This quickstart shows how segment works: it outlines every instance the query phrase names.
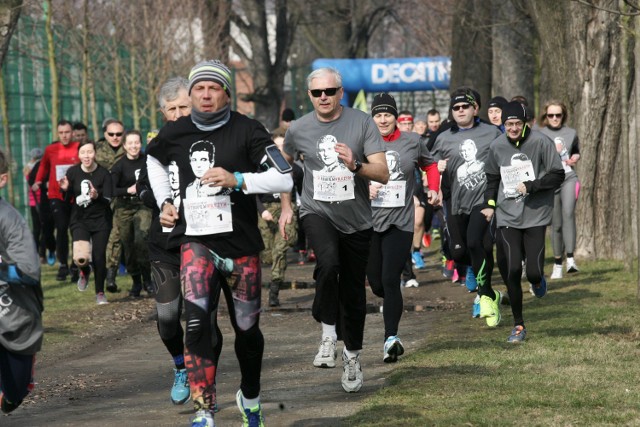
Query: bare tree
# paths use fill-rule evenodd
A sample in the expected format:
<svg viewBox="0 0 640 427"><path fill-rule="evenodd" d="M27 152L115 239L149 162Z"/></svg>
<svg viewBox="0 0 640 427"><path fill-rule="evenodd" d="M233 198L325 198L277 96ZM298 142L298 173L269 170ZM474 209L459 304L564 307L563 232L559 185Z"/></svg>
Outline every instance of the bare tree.
<svg viewBox="0 0 640 427"><path fill-rule="evenodd" d="M3 65L6 54L8 50L11 37L17 25L22 9L23 0L0 0L0 67Z"/></svg>

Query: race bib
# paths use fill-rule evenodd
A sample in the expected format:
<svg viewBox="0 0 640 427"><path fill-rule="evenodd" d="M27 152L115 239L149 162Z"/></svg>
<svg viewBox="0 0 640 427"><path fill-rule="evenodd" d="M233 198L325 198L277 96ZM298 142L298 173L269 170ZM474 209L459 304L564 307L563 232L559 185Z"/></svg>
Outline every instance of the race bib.
<svg viewBox="0 0 640 427"><path fill-rule="evenodd" d="M215 234L233 231L232 223L231 202L229 196L212 196L210 197L184 199L183 201L186 225L185 235L196 236Z"/></svg>
<svg viewBox="0 0 640 427"><path fill-rule="evenodd" d="M389 208L402 207L405 205L406 187L406 181L389 181L388 184L382 186L378 191L377 197L371 201L372 207Z"/></svg>
<svg viewBox="0 0 640 427"><path fill-rule="evenodd" d="M506 198L518 198L522 196L516 189L517 185L522 182L532 181L535 180L535 174L531 160L527 160L514 165L508 166L500 166L500 172L504 190L504 194Z"/></svg>
<svg viewBox="0 0 640 427"><path fill-rule="evenodd" d="M69 164L67 165L56 165L55 170L56 168L56 180L59 181L65 176L68 169L74 165Z"/></svg>
<svg viewBox="0 0 640 427"><path fill-rule="evenodd" d="M329 173L320 171L313 171L314 200L329 202L336 202L355 199L354 188L354 174L346 169L344 171L340 170L336 172Z"/></svg>

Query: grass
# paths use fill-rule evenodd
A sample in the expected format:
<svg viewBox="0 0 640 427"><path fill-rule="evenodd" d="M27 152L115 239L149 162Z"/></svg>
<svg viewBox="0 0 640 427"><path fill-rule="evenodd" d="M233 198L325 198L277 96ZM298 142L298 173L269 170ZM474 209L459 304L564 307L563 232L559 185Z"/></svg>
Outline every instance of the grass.
<svg viewBox="0 0 640 427"><path fill-rule="evenodd" d="M361 410L345 421L347 425L387 426L392 425L455 425L478 426L514 425L553 426L586 425L640 425L640 391L639 312L636 297L636 281L631 274L624 271L621 262L594 262L589 264L583 263L581 272L550 283L549 292L543 299L537 299L526 293L524 297L524 316L528 333L526 342L520 345L508 344L506 340L512 327L512 316L509 308L503 305L503 320L499 328L489 329L482 320L471 319L468 312L444 312L438 317L437 324L429 325L428 345L400 362L384 388L366 400Z"/></svg>

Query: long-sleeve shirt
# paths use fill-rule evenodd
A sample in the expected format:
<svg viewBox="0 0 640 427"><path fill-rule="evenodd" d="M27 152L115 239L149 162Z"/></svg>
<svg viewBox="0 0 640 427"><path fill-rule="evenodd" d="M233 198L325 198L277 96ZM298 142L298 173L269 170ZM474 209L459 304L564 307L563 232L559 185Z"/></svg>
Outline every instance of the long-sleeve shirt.
<svg viewBox="0 0 640 427"><path fill-rule="evenodd" d="M64 176L68 168L79 163L78 152L79 142L71 142L65 145L57 141L46 147L36 178L36 182L42 183L44 179L48 176L48 195L49 199L58 199L63 200L64 196L60 190L58 181Z"/></svg>

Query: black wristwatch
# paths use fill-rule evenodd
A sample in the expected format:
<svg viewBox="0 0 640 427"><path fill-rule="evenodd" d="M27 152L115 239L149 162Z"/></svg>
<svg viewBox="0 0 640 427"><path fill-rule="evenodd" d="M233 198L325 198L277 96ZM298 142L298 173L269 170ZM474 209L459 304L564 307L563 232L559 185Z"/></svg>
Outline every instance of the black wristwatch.
<svg viewBox="0 0 640 427"><path fill-rule="evenodd" d="M351 171L352 173L357 174L360 169L361 169L363 165L360 161L356 159L354 162L355 166L354 170Z"/></svg>

